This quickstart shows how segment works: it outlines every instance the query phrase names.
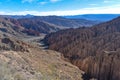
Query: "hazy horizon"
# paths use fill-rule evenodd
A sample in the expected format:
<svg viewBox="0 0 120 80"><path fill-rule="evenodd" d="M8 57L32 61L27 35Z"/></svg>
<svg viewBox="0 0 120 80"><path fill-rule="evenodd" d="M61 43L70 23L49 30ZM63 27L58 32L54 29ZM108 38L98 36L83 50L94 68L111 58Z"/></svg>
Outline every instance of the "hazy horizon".
<svg viewBox="0 0 120 80"><path fill-rule="evenodd" d="M120 4L119 6L120 2L119 0L114 1L116 0L90 0L92 1L86 0L18 0L14 1L10 0L1 0L0 3L0 7L1 7L0 11L0 15L26 15L28 14L40 16L54 15L61 16L70 15L74 15L91 14L120 14L120 9L119 11Z"/></svg>

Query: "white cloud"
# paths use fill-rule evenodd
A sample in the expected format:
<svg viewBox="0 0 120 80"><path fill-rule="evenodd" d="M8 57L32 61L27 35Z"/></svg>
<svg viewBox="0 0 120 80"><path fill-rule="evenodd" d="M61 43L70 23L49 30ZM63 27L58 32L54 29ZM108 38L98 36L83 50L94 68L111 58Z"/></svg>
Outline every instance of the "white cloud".
<svg viewBox="0 0 120 80"><path fill-rule="evenodd" d="M38 0L22 0L22 4L23 3L27 2L30 3Z"/></svg>
<svg viewBox="0 0 120 80"><path fill-rule="evenodd" d="M29 2L27 3L38 2L42 5L46 4L47 3L55 3L60 1L62 0L47 0L49 1L43 0L44 1L40 0L22 0L22 3Z"/></svg>
<svg viewBox="0 0 120 80"><path fill-rule="evenodd" d="M110 3L117 2L118 4L119 0L104 0L103 3Z"/></svg>
<svg viewBox="0 0 120 80"><path fill-rule="evenodd" d="M99 4L88 4L91 6L97 6Z"/></svg>
<svg viewBox="0 0 120 80"><path fill-rule="evenodd" d="M7 13L3 11L0 11L1 16L2 15L5 15Z"/></svg>
<svg viewBox="0 0 120 80"><path fill-rule="evenodd" d="M110 3L112 1L108 0L104 0L103 3Z"/></svg>
<svg viewBox="0 0 120 80"><path fill-rule="evenodd" d="M47 1L42 1L44 2L40 1L39 3L40 5L44 5L48 3L55 3L60 1L62 0L49 0Z"/></svg>
<svg viewBox="0 0 120 80"><path fill-rule="evenodd" d="M40 2L40 5L44 5L48 3L49 2Z"/></svg>
<svg viewBox="0 0 120 80"><path fill-rule="evenodd" d="M54 3L59 1L61 0L51 0L49 1Z"/></svg>
<svg viewBox="0 0 120 80"><path fill-rule="evenodd" d="M120 5L116 5L114 6L109 6L105 7L107 6L103 7L99 7L85 8L76 10L72 10L60 11L50 11L46 12L34 11L24 11L12 12L8 12L0 11L0 14L5 15L5 14L8 15L24 15L29 14L42 16L51 15L72 15L87 14L120 14L120 8L119 10Z"/></svg>

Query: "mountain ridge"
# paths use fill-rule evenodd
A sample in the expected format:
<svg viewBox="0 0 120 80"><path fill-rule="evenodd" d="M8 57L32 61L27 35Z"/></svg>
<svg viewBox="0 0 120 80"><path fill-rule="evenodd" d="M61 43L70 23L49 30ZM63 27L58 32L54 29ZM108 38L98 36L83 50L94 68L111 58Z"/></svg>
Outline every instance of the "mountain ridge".
<svg viewBox="0 0 120 80"><path fill-rule="evenodd" d="M90 26L99 23L99 22L95 22L95 21L89 21L89 20L82 19L82 20L81 19L75 19L75 20L74 19L68 19L60 16L35 16L31 18L28 18L28 19L37 20L38 21L39 20L39 21L44 21L54 25L53 24L60 27L64 27L64 28L67 28L68 27L68 28L77 28L77 27L86 26L87 25L87 26ZM27 19L27 18L26 19Z"/></svg>
<svg viewBox="0 0 120 80"><path fill-rule="evenodd" d="M120 16L120 14L86 14L82 15L78 15L68 16L63 16L67 18L68 18L72 19L70 18L75 19L79 19L80 18L81 19L92 20L96 21L94 20L105 22L103 21L108 21L113 19L119 16Z"/></svg>

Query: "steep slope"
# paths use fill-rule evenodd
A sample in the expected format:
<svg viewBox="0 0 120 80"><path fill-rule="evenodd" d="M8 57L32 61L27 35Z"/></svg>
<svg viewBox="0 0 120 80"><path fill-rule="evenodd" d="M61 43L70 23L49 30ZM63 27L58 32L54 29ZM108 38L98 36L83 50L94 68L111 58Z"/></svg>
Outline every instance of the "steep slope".
<svg viewBox="0 0 120 80"><path fill-rule="evenodd" d="M24 28L17 23L16 24L12 23L10 18L8 18L0 17L0 33L2 34L12 36L9 34L13 34L15 36L19 36L23 35L21 32Z"/></svg>
<svg viewBox="0 0 120 80"><path fill-rule="evenodd" d="M0 33L6 35L8 35L10 37L17 37L15 36L19 37L17 36L22 37L23 37L27 35L37 35L37 36L41 34L36 31L27 29L22 26L18 21L18 20L10 18L0 17ZM12 34L12 35L11 36L11 34Z"/></svg>
<svg viewBox="0 0 120 80"><path fill-rule="evenodd" d="M30 30L37 31L35 32L41 33L45 33L46 34L60 30L60 28L59 27L49 23L43 21L39 19L35 19L28 18L24 19L20 19L18 20L19 22L25 29ZM61 27L61 29L62 29L62 28Z"/></svg>
<svg viewBox="0 0 120 80"><path fill-rule="evenodd" d="M0 79L3 80L3 79L8 80L74 80L74 79L78 80L82 80L82 74L85 74L76 67L67 62L63 61L61 58L60 53L58 53L54 51L47 51L34 48L30 48L29 51L31 52L25 52L17 51L19 52L13 51L4 51L0 52Z"/></svg>
<svg viewBox="0 0 120 80"><path fill-rule="evenodd" d="M81 69L86 72L87 78L96 78L99 80L116 80L114 79L120 80L120 67L119 69L120 63L120 44L119 39L120 41L120 17L116 18L111 21L94 26L90 28L87 28L71 29L59 31L58 32L47 35L45 39L44 38L45 43L49 45L49 49L52 49L60 52L64 54L62 55L69 60L75 65L76 65Z"/></svg>

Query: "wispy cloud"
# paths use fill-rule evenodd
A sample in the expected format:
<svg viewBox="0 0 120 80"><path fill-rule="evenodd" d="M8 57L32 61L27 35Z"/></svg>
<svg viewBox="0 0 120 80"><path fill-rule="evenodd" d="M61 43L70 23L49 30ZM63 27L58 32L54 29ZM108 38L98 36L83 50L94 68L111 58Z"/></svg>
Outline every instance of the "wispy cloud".
<svg viewBox="0 0 120 80"><path fill-rule="evenodd" d="M3 15L7 15L7 13L3 11L0 11L0 14Z"/></svg>
<svg viewBox="0 0 120 80"><path fill-rule="evenodd" d="M104 0L103 3L108 3L112 1L109 0Z"/></svg>
<svg viewBox="0 0 120 80"><path fill-rule="evenodd" d="M37 2L42 5L49 3L55 3L60 1L62 0L22 0L22 3L28 2L27 3Z"/></svg>
<svg viewBox="0 0 120 80"><path fill-rule="evenodd" d="M55 3L60 1L62 0L49 0L47 1L40 1L39 3L40 5L44 5L48 3Z"/></svg>
<svg viewBox="0 0 120 80"><path fill-rule="evenodd" d="M62 0L51 0L49 1L53 3L58 2Z"/></svg>
<svg viewBox="0 0 120 80"><path fill-rule="evenodd" d="M97 6L99 4L88 4L91 6Z"/></svg>
<svg viewBox="0 0 120 80"><path fill-rule="evenodd" d="M119 10L120 5L114 5L116 6L111 6L99 7L85 8L76 10L72 10L60 11L50 11L46 12L34 11L24 11L12 12L8 12L0 11L0 14L6 15L4 14L9 15L24 15L29 14L42 16L51 15L60 15L58 16L63 15L72 15L87 14L120 14L120 8Z"/></svg>
<svg viewBox="0 0 120 80"><path fill-rule="evenodd" d="M39 1L37 0L22 0L22 3L28 2L29 3L36 1Z"/></svg>
<svg viewBox="0 0 120 80"><path fill-rule="evenodd" d="M103 3L110 3L117 2L118 4L119 0L104 0Z"/></svg>
<svg viewBox="0 0 120 80"><path fill-rule="evenodd" d="M41 2L38 4L43 5L44 5L48 3L49 2L47 2L43 1L45 2Z"/></svg>

